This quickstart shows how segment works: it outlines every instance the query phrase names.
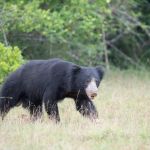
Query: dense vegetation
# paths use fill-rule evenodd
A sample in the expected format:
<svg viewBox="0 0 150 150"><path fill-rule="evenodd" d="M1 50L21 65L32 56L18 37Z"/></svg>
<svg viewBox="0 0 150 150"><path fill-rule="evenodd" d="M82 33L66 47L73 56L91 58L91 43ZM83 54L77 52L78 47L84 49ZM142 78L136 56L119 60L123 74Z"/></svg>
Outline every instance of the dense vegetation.
<svg viewBox="0 0 150 150"><path fill-rule="evenodd" d="M0 84L8 74L9 73L15 70L23 63L23 59L21 53L21 52L18 47L15 47L13 48L9 46L10 47L5 47L3 43L2 45L0 42Z"/></svg>
<svg viewBox="0 0 150 150"><path fill-rule="evenodd" d="M150 66L150 16L150 1L148 0L106 0L47 0L0 0L0 41L6 45L4 46L17 46L20 48L25 59L49 58L54 57L58 57L73 61L83 65L93 65L104 64L108 67L111 64L121 68L127 68L131 66L138 68L141 66Z"/></svg>

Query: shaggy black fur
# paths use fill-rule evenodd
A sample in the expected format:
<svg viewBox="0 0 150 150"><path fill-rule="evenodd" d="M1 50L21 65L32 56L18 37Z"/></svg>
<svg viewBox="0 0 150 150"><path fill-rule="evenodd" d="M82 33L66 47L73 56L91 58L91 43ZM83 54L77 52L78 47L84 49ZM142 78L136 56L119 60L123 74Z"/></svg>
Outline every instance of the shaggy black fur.
<svg viewBox="0 0 150 150"><path fill-rule="evenodd" d="M77 110L83 115L92 118L97 118L98 114L95 107L93 103L87 96L85 92L85 89L87 85L89 80L93 77L97 80L97 85L98 87L103 75L103 70L99 67L82 67L74 64L70 62L64 61L60 59L52 59L48 60L33 60L22 66L8 77L6 81L2 86L0 104L0 114L4 119L4 117L10 109L21 104L24 108L28 108L32 117L36 118L42 116L42 104L44 103L47 114L48 113L49 117L55 119L56 121L60 121L59 113L57 103L67 97L73 98L75 102Z"/></svg>

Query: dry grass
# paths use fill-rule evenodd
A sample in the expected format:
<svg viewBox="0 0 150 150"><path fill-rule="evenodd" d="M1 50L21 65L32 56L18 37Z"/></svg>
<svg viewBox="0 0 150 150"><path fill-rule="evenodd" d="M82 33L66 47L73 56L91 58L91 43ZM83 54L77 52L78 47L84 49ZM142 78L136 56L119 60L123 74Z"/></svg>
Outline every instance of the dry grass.
<svg viewBox="0 0 150 150"><path fill-rule="evenodd" d="M131 72L129 73L117 71L109 74L107 76L102 83L99 94L95 101L99 114L100 123L92 123L87 119L85 119L79 115L79 113L75 111L75 107L73 101L68 99L59 104L61 119L61 124L55 124L47 119L46 115L45 113L44 121L36 121L35 123L28 121L28 112L20 108L12 109L6 118L2 123L0 120L0 150L62 150L122 150L150 150L150 75ZM27 115L27 117L21 115L23 114Z"/></svg>

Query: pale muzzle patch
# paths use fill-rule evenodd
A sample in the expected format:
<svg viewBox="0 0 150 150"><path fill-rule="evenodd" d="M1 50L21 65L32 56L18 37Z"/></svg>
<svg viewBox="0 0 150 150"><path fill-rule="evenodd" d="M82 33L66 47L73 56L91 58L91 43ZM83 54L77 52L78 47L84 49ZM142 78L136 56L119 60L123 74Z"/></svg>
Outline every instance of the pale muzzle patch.
<svg viewBox="0 0 150 150"><path fill-rule="evenodd" d="M98 88L96 84L96 82L94 78L92 78L92 79L88 84L88 85L85 90L87 95L89 98L90 99L92 100L97 96L98 92Z"/></svg>

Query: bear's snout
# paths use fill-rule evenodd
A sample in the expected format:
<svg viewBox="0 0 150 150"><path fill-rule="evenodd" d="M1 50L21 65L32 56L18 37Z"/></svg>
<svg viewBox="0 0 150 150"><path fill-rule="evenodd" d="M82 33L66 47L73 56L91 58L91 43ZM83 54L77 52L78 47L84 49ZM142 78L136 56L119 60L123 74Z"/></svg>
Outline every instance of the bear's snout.
<svg viewBox="0 0 150 150"><path fill-rule="evenodd" d="M97 95L97 93L95 92L91 94L91 99L94 99Z"/></svg>
<svg viewBox="0 0 150 150"><path fill-rule="evenodd" d="M97 96L98 92L98 88L94 79L92 79L88 84L85 90L88 97L92 100Z"/></svg>

